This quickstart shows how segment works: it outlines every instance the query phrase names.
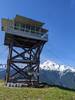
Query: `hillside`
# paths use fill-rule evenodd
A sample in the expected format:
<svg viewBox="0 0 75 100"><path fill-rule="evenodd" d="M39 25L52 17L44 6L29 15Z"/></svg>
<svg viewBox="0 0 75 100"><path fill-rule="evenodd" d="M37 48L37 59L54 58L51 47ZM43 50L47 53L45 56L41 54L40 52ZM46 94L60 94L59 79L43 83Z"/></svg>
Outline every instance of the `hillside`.
<svg viewBox="0 0 75 100"><path fill-rule="evenodd" d="M10 88L4 87L4 85L2 81L0 81L0 100L75 100L75 92L70 90L66 90L55 87L45 88Z"/></svg>

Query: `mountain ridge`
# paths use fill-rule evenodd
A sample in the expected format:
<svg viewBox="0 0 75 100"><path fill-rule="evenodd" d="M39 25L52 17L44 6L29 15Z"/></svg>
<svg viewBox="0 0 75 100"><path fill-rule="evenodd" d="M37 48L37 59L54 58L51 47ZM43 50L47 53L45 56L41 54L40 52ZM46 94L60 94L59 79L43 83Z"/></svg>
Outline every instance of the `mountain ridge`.
<svg viewBox="0 0 75 100"><path fill-rule="evenodd" d="M75 68L71 66L67 66L62 64L61 65L54 62L55 61L48 60L44 62L45 63L40 64L40 68L42 69L49 70L55 70L63 72L63 71L68 70L74 72L75 72Z"/></svg>

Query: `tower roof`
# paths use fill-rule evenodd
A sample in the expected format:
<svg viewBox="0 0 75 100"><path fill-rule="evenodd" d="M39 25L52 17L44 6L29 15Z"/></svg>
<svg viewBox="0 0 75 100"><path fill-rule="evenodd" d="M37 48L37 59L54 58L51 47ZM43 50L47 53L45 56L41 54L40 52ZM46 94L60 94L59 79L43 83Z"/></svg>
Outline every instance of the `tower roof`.
<svg viewBox="0 0 75 100"><path fill-rule="evenodd" d="M14 18L15 22L19 22L24 24L25 23L38 26L43 26L45 23L31 19L23 16L17 15L16 14L15 20Z"/></svg>

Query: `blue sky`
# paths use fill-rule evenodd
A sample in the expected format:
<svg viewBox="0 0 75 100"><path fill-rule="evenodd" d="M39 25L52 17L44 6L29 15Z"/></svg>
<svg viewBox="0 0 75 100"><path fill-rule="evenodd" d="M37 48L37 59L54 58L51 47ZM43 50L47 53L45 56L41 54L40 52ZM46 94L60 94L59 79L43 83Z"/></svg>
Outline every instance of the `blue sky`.
<svg viewBox="0 0 75 100"><path fill-rule="evenodd" d="M48 42L44 47L43 51L41 55L41 62L46 60L49 59L53 60L58 63L63 64L75 66L75 34L75 0L0 0L0 19L4 17L7 18L13 18L17 14L32 18L46 23L44 27L48 29L49 30L48 35L49 33L49 38ZM8 55L8 48L6 46L2 45L4 41L4 37L5 33L0 30L0 45L1 43L0 50L0 63L6 63L7 53ZM1 26L1 22L0 24Z"/></svg>

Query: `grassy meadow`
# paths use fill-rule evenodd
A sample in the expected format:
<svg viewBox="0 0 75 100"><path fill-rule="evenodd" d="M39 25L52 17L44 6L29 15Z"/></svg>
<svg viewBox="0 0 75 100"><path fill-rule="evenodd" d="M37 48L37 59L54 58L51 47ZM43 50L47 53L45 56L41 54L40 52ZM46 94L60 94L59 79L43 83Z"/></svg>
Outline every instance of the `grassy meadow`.
<svg viewBox="0 0 75 100"><path fill-rule="evenodd" d="M18 88L12 87L14 88L10 87L10 88L4 86L4 82L2 81L0 81L0 100L75 100L75 91L68 90L62 89L56 87L42 88L23 88L25 87L21 88L16 87Z"/></svg>

